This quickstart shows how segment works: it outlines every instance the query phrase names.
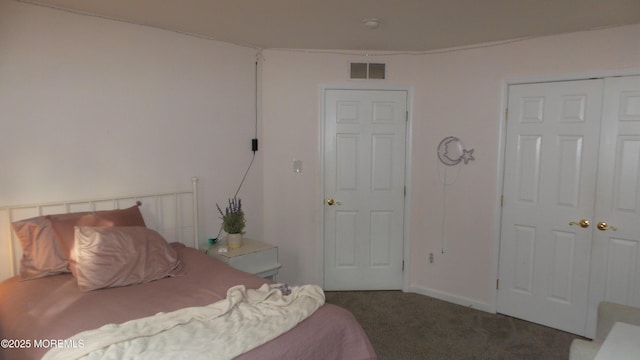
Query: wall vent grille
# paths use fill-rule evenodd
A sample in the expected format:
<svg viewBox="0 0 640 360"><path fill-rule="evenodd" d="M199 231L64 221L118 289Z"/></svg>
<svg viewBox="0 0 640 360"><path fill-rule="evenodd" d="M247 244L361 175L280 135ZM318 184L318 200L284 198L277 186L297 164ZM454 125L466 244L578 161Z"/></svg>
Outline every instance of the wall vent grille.
<svg viewBox="0 0 640 360"><path fill-rule="evenodd" d="M350 63L350 79L386 79L386 64L382 63Z"/></svg>

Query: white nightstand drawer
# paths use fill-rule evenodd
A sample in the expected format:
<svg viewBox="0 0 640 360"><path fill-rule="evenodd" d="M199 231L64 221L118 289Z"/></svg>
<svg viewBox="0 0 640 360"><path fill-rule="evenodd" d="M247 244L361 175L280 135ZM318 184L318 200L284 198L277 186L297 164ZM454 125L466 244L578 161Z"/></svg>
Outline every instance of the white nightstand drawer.
<svg viewBox="0 0 640 360"><path fill-rule="evenodd" d="M206 253L224 262L237 269L244 271L266 278L274 280L281 265L278 261L278 250L276 246L250 239L244 238L242 248L230 249L226 252L219 252L221 245L210 246Z"/></svg>

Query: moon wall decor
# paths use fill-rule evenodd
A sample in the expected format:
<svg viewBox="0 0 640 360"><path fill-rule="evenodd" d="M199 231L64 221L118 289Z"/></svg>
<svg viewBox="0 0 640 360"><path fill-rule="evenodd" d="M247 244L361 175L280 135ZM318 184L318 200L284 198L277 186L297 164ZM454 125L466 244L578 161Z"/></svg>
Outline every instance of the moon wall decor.
<svg viewBox="0 0 640 360"><path fill-rule="evenodd" d="M444 164L450 166L456 165L463 161L466 165L470 160L475 160L473 156L474 149L467 150L463 147L462 143L459 138L453 136L449 136L444 138L439 144L437 151L438 159Z"/></svg>

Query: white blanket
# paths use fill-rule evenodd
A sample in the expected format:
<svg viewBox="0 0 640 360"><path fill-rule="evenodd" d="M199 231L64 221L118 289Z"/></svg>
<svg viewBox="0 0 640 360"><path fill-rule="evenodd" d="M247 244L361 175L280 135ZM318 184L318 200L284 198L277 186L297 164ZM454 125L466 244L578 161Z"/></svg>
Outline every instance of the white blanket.
<svg viewBox="0 0 640 360"><path fill-rule="evenodd" d="M52 349L45 354L43 360L65 359L230 359L269 341L292 328L298 323L309 316L323 304L325 299L322 289L313 285L292 287L290 295L285 295L273 285L265 284L257 290L247 290L243 284L230 288L225 299L207 306L186 308L169 313L160 313L150 317L132 320L122 324L109 324L97 329L82 332L69 339L66 343L73 346Z"/></svg>

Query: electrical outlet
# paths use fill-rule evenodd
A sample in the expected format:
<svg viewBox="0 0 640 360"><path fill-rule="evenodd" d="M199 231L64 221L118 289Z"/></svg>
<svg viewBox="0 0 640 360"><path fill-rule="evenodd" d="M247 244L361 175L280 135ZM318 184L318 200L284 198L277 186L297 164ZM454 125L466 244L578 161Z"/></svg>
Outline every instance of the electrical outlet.
<svg viewBox="0 0 640 360"><path fill-rule="evenodd" d="M429 262L432 263L434 262L434 255L435 254L431 253L429 255Z"/></svg>

